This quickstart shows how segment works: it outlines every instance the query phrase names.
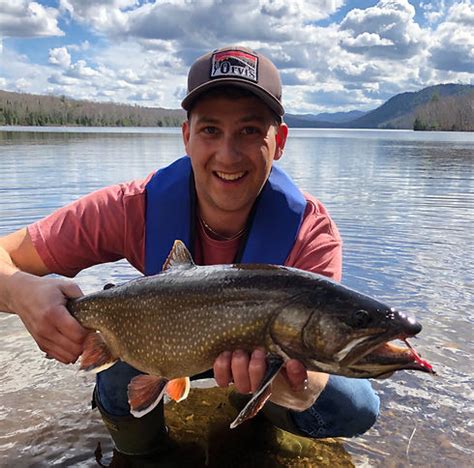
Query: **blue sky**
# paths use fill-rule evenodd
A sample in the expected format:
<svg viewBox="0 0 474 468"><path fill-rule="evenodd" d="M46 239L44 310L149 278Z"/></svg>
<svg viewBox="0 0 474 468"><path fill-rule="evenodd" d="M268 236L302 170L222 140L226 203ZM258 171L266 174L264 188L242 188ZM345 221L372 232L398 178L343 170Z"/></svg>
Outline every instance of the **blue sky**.
<svg viewBox="0 0 474 468"><path fill-rule="evenodd" d="M33 2L26 0L0 0L0 89L43 94L64 95L80 99L121 102L155 107L178 108L185 91L187 69L194 59L210 50L229 44L243 44L265 53L280 69L284 86L283 97L286 110L293 113L310 113L372 109L397 93L416 90L438 83L474 83L474 7L471 0L445 0L425 1L403 0L241 0L237 2L229 0L49 0Z"/></svg>

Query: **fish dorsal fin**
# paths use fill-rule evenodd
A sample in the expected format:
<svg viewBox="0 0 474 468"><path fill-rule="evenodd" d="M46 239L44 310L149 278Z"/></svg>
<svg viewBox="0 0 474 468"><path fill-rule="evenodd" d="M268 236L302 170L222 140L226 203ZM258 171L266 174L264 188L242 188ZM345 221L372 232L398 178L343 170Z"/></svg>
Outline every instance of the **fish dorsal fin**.
<svg viewBox="0 0 474 468"><path fill-rule="evenodd" d="M185 245L181 240L175 240L172 248L163 266L162 271L166 271L172 268L180 267L181 268L190 268L195 266L193 259L189 251Z"/></svg>

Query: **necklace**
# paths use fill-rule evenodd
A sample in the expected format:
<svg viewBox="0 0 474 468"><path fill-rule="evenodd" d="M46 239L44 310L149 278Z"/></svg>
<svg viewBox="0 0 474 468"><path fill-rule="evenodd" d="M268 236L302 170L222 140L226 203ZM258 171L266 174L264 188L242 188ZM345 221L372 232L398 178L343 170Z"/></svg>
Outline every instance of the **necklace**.
<svg viewBox="0 0 474 468"><path fill-rule="evenodd" d="M217 232L213 229L205 222L203 218L199 216L199 220L201 225L204 229L206 231L216 238L218 240L229 241L234 240L242 236L246 230L248 226L245 226L235 234L231 236L225 236Z"/></svg>

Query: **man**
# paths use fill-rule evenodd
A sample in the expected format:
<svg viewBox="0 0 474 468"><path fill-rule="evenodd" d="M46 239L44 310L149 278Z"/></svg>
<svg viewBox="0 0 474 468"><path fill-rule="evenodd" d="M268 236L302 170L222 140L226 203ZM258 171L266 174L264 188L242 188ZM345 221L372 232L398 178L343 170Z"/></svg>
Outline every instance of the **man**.
<svg viewBox="0 0 474 468"><path fill-rule="evenodd" d="M68 313L64 306L67 298L82 295L78 286L67 280L44 277L50 273L72 276L91 265L126 258L144 274L158 274L175 238L184 240L198 264L245 262L284 264L316 272L341 280L341 241L336 228L322 204L309 195L303 195L283 172L272 164L282 156L289 128L282 122L281 85L279 74L273 63L264 56L244 47L236 46L221 49L200 57L191 67L188 78L188 93L181 106L189 113L182 130L187 156L143 180L106 188L81 199L26 228L0 239L0 309L17 314L41 349L50 356L65 364L75 362L81 352L86 331ZM312 437L350 436L364 432L373 424L378 412L378 400L367 381L307 372L300 362L291 359L273 384L271 401L264 407L264 413L274 424L295 433ZM94 399L119 451L128 454L146 454L158 448L165 433L162 404L140 420L130 416L126 392L127 383L138 371L121 362L98 375ZM251 355L239 350L228 350L216 359L213 370L217 383L224 387L232 383L240 393L256 391L265 371L265 352L257 348Z"/></svg>

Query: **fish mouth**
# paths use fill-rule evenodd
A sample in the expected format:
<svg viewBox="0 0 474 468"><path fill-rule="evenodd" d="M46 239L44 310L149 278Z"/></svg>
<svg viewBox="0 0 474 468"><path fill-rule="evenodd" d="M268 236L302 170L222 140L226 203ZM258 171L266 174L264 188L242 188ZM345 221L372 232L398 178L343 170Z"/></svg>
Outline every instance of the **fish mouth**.
<svg viewBox="0 0 474 468"><path fill-rule="evenodd" d="M366 353L359 359L346 365L356 374L366 374L373 378L382 378L386 375L388 375L397 370L416 370L435 375L436 373L431 365L426 360L422 359L411 344L407 340L406 336L401 335L395 338L404 342L406 346L399 346L391 342L385 342Z"/></svg>
<svg viewBox="0 0 474 468"><path fill-rule="evenodd" d="M386 364L390 361L393 365L400 364L400 369L404 369L403 364L416 364L420 365L421 359L412 346L410 346L406 340L416 336L422 329L421 325L413 318L411 318L391 308L387 318L392 321L391 328L372 328L369 333L354 340L338 352L338 358L342 367L352 367L356 364L363 362ZM400 348L395 345L388 343L394 340L403 340L408 348Z"/></svg>

